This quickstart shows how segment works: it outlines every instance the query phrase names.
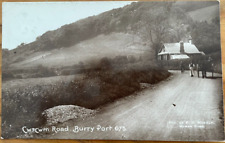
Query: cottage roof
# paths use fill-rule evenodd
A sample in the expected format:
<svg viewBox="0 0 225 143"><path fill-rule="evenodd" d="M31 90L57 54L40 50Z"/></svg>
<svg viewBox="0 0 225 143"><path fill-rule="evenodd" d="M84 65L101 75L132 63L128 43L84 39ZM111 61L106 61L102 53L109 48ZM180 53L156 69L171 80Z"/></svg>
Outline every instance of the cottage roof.
<svg viewBox="0 0 225 143"><path fill-rule="evenodd" d="M159 55L168 54L180 54L180 43L165 43L164 46L163 50L159 53ZM188 43L183 43L184 45L184 52L188 54L201 54L201 53L194 44Z"/></svg>

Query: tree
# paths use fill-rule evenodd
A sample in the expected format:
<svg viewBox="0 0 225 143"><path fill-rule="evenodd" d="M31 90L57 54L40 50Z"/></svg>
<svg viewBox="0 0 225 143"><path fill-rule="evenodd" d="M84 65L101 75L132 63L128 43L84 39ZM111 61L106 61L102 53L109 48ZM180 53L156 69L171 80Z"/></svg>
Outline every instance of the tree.
<svg viewBox="0 0 225 143"><path fill-rule="evenodd" d="M154 51L155 59L157 59L157 55L162 46L162 43L167 42L178 42L186 38L190 33L188 33L189 22L189 18L182 9L178 8L175 6L173 6L174 2L166 2L159 5L161 6L157 5L153 10L149 10L149 13L143 15L142 21L142 33L144 33L146 39L149 41L150 45Z"/></svg>
<svg viewBox="0 0 225 143"><path fill-rule="evenodd" d="M143 31L146 38L147 39L150 41L150 45L153 49L155 53L154 52L155 58L156 60L157 58L157 54L161 47L161 44L164 40L167 34L170 27L169 22L167 16L167 11L164 11L166 10L162 8L160 9L161 8L157 9L150 14L148 15L144 15L143 18L144 21L143 26Z"/></svg>
<svg viewBox="0 0 225 143"><path fill-rule="evenodd" d="M191 35L193 39L194 44L202 51L208 54L215 52L220 52L220 31L219 24L216 19L215 20L214 18L212 23L208 23L207 21L201 22L197 22L192 26Z"/></svg>

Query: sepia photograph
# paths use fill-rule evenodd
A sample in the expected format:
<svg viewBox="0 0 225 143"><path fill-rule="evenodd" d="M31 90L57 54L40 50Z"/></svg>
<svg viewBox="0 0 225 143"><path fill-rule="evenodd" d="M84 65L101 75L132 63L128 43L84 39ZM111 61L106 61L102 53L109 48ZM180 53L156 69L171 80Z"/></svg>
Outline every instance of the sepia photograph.
<svg viewBox="0 0 225 143"><path fill-rule="evenodd" d="M216 1L89 1L82 2L2 2L2 104L1 139L73 139L96 140L143 140L166 141L224 141L224 122L221 53L220 22L220 2Z"/></svg>

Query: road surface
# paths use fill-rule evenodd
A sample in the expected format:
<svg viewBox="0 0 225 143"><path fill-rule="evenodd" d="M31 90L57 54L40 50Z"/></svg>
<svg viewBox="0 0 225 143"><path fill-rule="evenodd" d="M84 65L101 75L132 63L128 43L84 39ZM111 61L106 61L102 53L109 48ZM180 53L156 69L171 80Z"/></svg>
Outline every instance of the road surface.
<svg viewBox="0 0 225 143"><path fill-rule="evenodd" d="M57 133L53 133L42 136L41 138L53 138L76 139L109 139L116 140L120 139L129 140L183 140L189 141L206 140L223 140L224 135L223 132L223 124L221 119L222 115L221 111L222 105L222 78L217 78L213 79L209 78L205 79L189 76L188 72L181 74L180 72L172 71L173 75L169 79L135 94L112 103L101 108L96 115L87 119L78 121L76 120L71 120L56 126L59 127L69 127L69 132L63 131ZM85 130L77 132L76 127L86 127ZM102 128L100 130L96 130L99 124ZM93 133L91 128L93 128Z"/></svg>

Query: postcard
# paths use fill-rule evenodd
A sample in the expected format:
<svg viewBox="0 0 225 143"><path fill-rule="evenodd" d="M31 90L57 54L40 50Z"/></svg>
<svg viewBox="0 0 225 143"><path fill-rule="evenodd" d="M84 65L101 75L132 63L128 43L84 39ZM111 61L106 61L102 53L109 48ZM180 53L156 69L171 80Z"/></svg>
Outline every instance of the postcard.
<svg viewBox="0 0 225 143"><path fill-rule="evenodd" d="M132 1L91 1L81 2L73 2L3 2L3 19L2 30L3 34L2 53L2 139L57 139L126 140L192 141L224 141L224 122L221 55L219 1L150 1L146 2Z"/></svg>

